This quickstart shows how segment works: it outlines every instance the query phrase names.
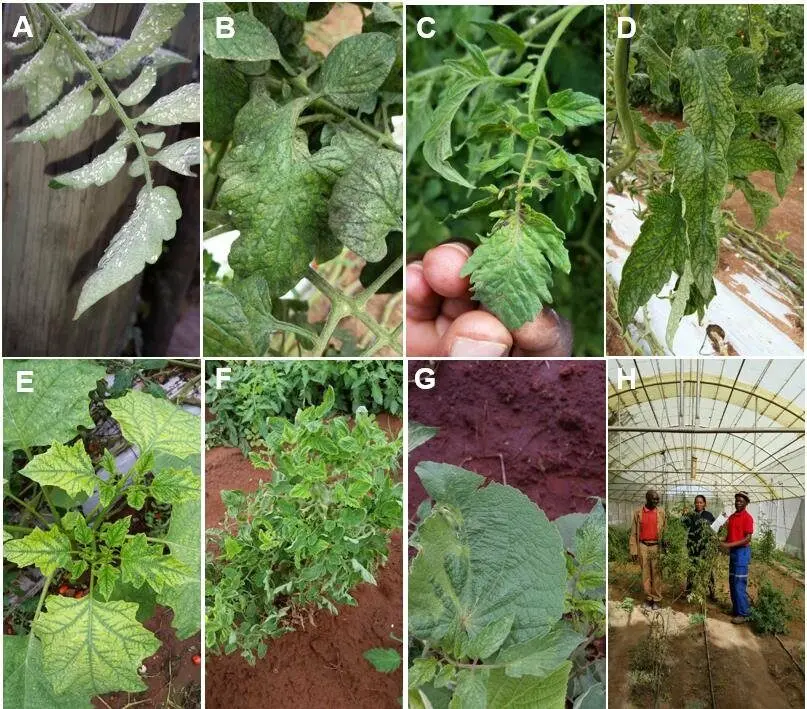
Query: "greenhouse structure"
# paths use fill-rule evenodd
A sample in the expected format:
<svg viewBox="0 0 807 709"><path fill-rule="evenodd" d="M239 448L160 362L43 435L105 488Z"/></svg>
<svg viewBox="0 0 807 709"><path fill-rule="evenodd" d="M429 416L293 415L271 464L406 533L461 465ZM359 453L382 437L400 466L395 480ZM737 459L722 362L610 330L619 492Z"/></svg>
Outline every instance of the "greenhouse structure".
<svg viewBox="0 0 807 709"><path fill-rule="evenodd" d="M804 365L802 360L726 359L618 359L610 361L608 377L608 478L609 524L629 524L633 510L643 503L647 489L655 489L666 508L692 501L697 494L705 495L712 513L732 512L735 491L746 491L752 499L748 509L759 525L774 530L777 548L804 559Z"/></svg>

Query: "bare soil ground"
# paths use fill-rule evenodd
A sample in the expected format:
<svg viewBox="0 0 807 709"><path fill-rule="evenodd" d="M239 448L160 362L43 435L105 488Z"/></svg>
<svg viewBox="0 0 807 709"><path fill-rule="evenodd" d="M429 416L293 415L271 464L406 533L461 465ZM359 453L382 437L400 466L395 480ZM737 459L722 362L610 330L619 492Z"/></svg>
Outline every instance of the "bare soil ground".
<svg viewBox="0 0 807 709"><path fill-rule="evenodd" d="M593 504L592 496L605 497L605 374L603 362L591 361L442 361L438 364L435 388L423 391L411 383L409 387L409 419L425 425L439 427L439 435L409 454L409 517L413 517L418 506L427 496L415 472L416 465L424 460L434 460L464 467L501 483L503 470L507 483L521 490L542 508L550 519L572 512L588 512ZM409 367L409 380L424 362L411 361Z"/></svg>
<svg viewBox="0 0 807 709"><path fill-rule="evenodd" d="M706 628L715 697L718 707L744 707L748 709L781 709L804 706L804 677L774 636L758 636L749 625L731 625L727 578L721 574L717 584L718 603L707 603ZM642 597L640 572L637 565L609 563L609 707L623 709L643 709L643 703L630 695L630 651L647 635L649 614L640 608ZM711 707L711 700L703 625L691 622L691 615L701 611L680 598L662 609L670 633L667 655L670 674L663 686L663 698L659 705L661 709L693 709ZM752 561L750 576L750 596L755 597L757 583L763 574L787 595L795 594L793 604L794 616L781 640L793 656L804 666L804 582L779 569ZM624 598L633 598L634 609L628 613L619 606ZM667 588L665 596L670 597L677 591Z"/></svg>

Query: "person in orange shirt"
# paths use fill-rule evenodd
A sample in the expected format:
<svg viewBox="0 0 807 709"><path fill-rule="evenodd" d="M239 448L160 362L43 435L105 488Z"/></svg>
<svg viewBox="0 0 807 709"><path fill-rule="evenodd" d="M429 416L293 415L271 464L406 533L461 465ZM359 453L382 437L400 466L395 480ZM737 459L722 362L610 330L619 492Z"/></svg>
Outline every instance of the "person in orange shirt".
<svg viewBox="0 0 807 709"><path fill-rule="evenodd" d="M721 543L721 548L730 554L729 579L730 592L732 603L732 623L737 624L748 622L751 610L747 592L748 572L751 556L751 540L754 530L754 519L745 509L750 500L748 495L744 490L735 494L735 511L728 519L726 524L727 534L725 541Z"/></svg>
<svg viewBox="0 0 807 709"><path fill-rule="evenodd" d="M645 595L645 607L655 610L660 610L662 577L660 567L659 548L661 544L666 524L666 517L665 510L659 506L660 497L657 491L651 489L646 492L646 504L634 512L629 544L631 557L634 562L638 561L641 567L643 587Z"/></svg>

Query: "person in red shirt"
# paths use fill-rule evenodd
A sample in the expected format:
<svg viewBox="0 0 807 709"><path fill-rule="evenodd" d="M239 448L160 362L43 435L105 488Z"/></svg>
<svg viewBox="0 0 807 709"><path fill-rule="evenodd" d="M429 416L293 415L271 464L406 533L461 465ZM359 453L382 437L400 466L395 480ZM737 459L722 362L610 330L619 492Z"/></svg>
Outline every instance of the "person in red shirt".
<svg viewBox="0 0 807 709"><path fill-rule="evenodd" d="M660 497L657 491L651 489L646 492L646 504L634 511L631 533L629 540L630 553L633 561L638 561L641 567L643 587L645 595L645 607L655 610L660 609L662 579L659 561L659 550L666 524L665 510L659 506Z"/></svg>
<svg viewBox="0 0 807 709"><path fill-rule="evenodd" d="M735 494L735 512L728 519L726 524L727 532L725 541L721 543L721 547L730 554L729 581L733 616L732 623L739 624L748 622L750 614L750 604L747 592L748 572L751 556L751 540L754 530L754 521L752 516L745 510L750 500L748 493L741 491Z"/></svg>

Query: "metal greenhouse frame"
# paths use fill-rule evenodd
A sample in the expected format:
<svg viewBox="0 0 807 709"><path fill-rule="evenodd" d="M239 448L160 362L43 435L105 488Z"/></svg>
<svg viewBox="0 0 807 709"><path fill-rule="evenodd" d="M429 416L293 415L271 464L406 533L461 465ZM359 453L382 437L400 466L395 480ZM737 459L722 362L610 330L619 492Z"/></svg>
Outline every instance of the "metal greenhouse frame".
<svg viewBox="0 0 807 709"><path fill-rule="evenodd" d="M713 512L732 508L734 491L746 490L752 498L751 513L776 531L777 545L803 558L804 478L804 419L805 377L803 360L779 359L638 359L611 359L608 374L608 482L609 518L612 523L626 523L633 508L642 503L646 491L654 487L667 505L705 495Z"/></svg>

